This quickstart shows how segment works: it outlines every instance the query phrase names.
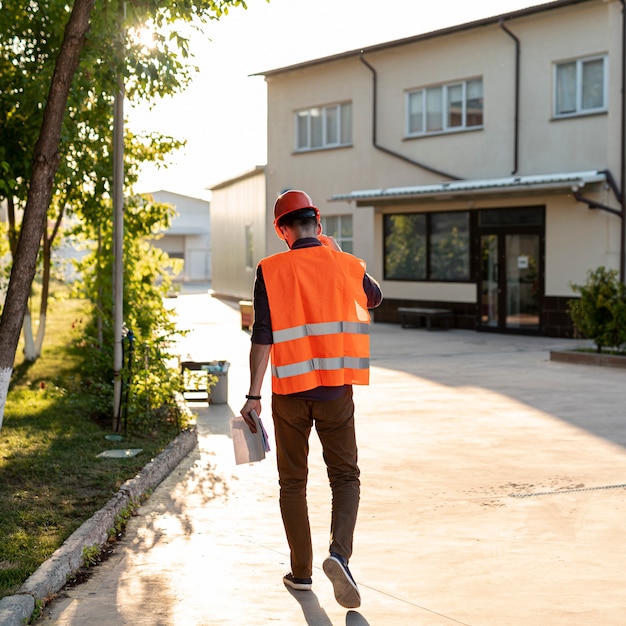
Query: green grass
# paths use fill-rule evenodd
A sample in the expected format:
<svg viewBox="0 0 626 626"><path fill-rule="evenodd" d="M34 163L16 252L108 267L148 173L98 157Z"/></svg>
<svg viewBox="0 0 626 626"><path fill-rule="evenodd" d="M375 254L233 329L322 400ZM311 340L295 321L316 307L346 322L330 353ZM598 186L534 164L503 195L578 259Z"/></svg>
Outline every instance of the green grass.
<svg viewBox="0 0 626 626"><path fill-rule="evenodd" d="M19 347L0 437L0 597L14 593L21 585L63 542L68 536L107 502L125 481L131 478L177 434L169 425L147 436L130 435L121 443L107 441L104 436L111 433L112 419L93 416L93 400L77 390L76 382L81 376L81 353L72 347L76 334L75 322L88 314L87 303L74 300L51 301L43 353L35 363L24 363ZM124 459L96 458L103 450L120 447L144 449L138 457Z"/></svg>
<svg viewBox="0 0 626 626"><path fill-rule="evenodd" d="M598 351L597 347L593 348L579 348L574 351L578 352L606 355L615 356L626 357L626 349L614 349L603 347L601 351Z"/></svg>

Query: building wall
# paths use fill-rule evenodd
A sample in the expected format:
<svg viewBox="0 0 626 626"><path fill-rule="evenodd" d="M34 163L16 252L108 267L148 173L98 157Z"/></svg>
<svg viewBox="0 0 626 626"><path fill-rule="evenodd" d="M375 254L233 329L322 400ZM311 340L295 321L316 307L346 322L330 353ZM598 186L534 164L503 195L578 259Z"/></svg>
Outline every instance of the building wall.
<svg viewBox="0 0 626 626"><path fill-rule="evenodd" d="M211 256L212 239L211 230L210 205L208 201L162 190L151 194L156 202L174 205L177 214L173 219L170 229L164 232L159 239L155 240L154 244L174 258L182 258L184 262L182 273L174 279L186 282L210 282L212 277Z"/></svg>
<svg viewBox="0 0 626 626"><path fill-rule="evenodd" d="M213 236L213 275L212 288L217 294L235 299L252 299L254 276L256 265L266 254L266 233L267 223L265 205L265 177L263 168L258 168L242 176L225 182L212 189L211 229ZM251 237L251 251L246 251L247 237Z"/></svg>
<svg viewBox="0 0 626 626"><path fill-rule="evenodd" d="M364 58L377 71L377 144L437 170L438 174L377 150L373 145L373 72L356 56L343 56L268 74L268 145L267 210L284 187L307 190L324 215L353 215L355 254L365 259L372 274L382 279L383 213L398 210L398 204L358 208L350 202L328 202L331 196L356 190L422 185L446 181L444 174L464 179L471 179L609 169L619 182L621 161L621 3L615 0L606 2L590 1L507 20L506 26L520 41L519 149L515 159L515 41L498 23L435 36L399 46L367 51ZM406 203L399 209L413 212L545 205L545 296L558 300L574 295L570 284L584 282L587 270L600 266L619 268L621 221L617 216L587 207L569 193L520 195L507 195ZM405 98L406 90L475 77L483 76L484 128L417 138L405 138ZM554 63L598 54L608 54L608 113L555 120L553 113ZM353 101L353 143L350 147L304 152L295 152L294 111L345 101ZM396 282L381 281L386 299L477 304L477 283ZM619 209L617 198L608 187L583 190L587 197ZM283 248L268 228L268 251L273 252Z"/></svg>
<svg viewBox="0 0 626 626"><path fill-rule="evenodd" d="M378 143L458 178L500 177L513 173L515 47L512 39L496 24L398 47L364 55L378 73ZM609 151L619 123L621 32L613 25L621 21L619 1L604 3L584 3L507 22L507 27L521 40L520 161L517 174L549 173L609 167L617 173L619 151ZM318 192L325 196L325 188L340 189L362 188L365 181L372 187L388 187L439 182L442 177L372 150L372 74L357 58L351 57L268 77L269 120L268 193L275 195L280 188L318 184L322 171L326 182ZM404 138L404 93L410 89L483 75L485 110L484 129L409 139ZM553 62L610 51L610 114L553 120ZM354 101L354 147L294 154L294 110L345 100Z"/></svg>
<svg viewBox="0 0 626 626"><path fill-rule="evenodd" d="M588 209L586 205L573 201L568 197L560 197L552 200L546 213L546 240L550 245L546 247L546 294L554 296L569 297L573 295L572 283L585 283L587 270L602 266L615 269L619 268L619 232L620 220L615 216ZM601 195L606 196L606 203L610 202L609 192L605 191Z"/></svg>

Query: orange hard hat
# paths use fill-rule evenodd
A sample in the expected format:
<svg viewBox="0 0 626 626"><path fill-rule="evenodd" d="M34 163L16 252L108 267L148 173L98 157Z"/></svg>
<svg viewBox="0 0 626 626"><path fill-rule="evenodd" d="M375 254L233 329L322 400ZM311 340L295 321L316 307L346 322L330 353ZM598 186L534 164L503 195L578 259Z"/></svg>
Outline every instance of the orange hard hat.
<svg viewBox="0 0 626 626"><path fill-rule="evenodd" d="M284 239L283 235L278 226L278 221L286 214L305 209L313 209L315 212L315 216L319 222L320 216L319 209L314 205L312 200L309 195L302 191L298 190L288 190L280 195L277 199L274 206L274 227L279 238Z"/></svg>

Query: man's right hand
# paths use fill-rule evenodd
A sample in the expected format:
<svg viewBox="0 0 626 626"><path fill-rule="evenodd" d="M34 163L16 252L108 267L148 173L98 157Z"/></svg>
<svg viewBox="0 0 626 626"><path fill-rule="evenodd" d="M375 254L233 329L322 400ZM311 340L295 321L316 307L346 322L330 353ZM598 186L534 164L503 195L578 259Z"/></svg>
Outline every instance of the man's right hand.
<svg viewBox="0 0 626 626"><path fill-rule="evenodd" d="M244 405L241 410L241 415L245 421L249 428L252 433L257 433L257 427L254 419L251 414L251 411L255 411L258 417L261 412L261 404L259 400L250 400L248 399Z"/></svg>

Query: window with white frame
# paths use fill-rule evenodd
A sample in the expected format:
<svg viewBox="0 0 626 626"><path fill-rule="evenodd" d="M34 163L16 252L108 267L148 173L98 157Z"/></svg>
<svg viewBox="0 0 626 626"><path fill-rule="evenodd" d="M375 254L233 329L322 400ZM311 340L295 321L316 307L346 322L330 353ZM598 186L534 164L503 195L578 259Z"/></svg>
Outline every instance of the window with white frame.
<svg viewBox="0 0 626 626"><path fill-rule="evenodd" d="M321 220L324 234L329 236L335 238L342 250L351 254L353 253L353 224L352 215L338 215L336 216L323 216Z"/></svg>
<svg viewBox="0 0 626 626"><path fill-rule="evenodd" d="M555 117L564 117L589 113L602 112L607 110L607 56L598 56L583 58L555 64Z"/></svg>
<svg viewBox="0 0 626 626"><path fill-rule="evenodd" d="M477 128L483 126L483 88L482 77L461 81L418 89L408 92L406 98L406 132L407 136L416 136Z"/></svg>
<svg viewBox="0 0 626 626"><path fill-rule="evenodd" d="M316 107L296 112L296 150L303 151L352 145L352 102L344 102L331 105Z"/></svg>

